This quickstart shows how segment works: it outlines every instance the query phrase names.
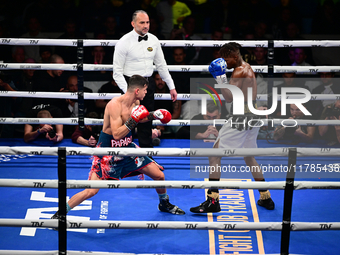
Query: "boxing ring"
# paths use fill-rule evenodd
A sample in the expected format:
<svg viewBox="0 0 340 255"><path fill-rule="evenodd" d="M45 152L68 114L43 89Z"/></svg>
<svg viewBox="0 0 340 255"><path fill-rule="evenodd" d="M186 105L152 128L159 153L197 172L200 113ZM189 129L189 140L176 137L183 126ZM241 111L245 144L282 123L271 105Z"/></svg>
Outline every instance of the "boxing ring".
<svg viewBox="0 0 340 255"><path fill-rule="evenodd" d="M270 253L290 254L290 250L300 254L319 254L328 248L316 249L317 244L309 244L313 247L306 250L299 249L301 240L295 233L310 232L314 238L321 233L325 233L321 240L339 237L340 222L336 214L340 200L338 195L340 166L334 165L328 168L329 175L323 176L316 170L312 173L326 181L305 181L296 169L301 163L296 161L301 159L306 162L324 159L322 165L329 165L328 157L336 162L339 158L340 149L323 147L314 148L292 147L263 148L251 149L211 149L211 144L197 143L194 149L188 141L179 143L176 141L168 147L151 149L105 148L88 148L65 143L57 146L24 146L18 141L16 147L8 140L0 145L0 154L8 156L18 166L13 166L11 162L0 162L1 174L0 189L11 197L25 197L25 189L29 189L32 201L58 202L58 207L53 207L54 212L59 208L61 215L66 215L67 190L88 188L115 189L100 202L102 194L98 194L95 200L100 213L96 215L97 220L87 218L86 211L92 206L92 201L86 201L68 214L67 220L51 220L52 208L46 209L50 213L42 212L42 219L24 219L17 214L15 218L1 216L0 223L1 229L6 229L3 233L11 239L16 239L10 232L21 227L21 232L30 233L32 228L40 235L47 235L40 240L59 239L53 250L47 245L26 249L4 249L4 247L16 247L4 244L0 245L0 254L143 254L147 253L184 254L266 254ZM87 65L82 63L83 46L114 46L116 41L108 40L58 40L2 39L2 44L23 45L31 44L59 46L71 46L78 47L78 64L1 64L1 69L17 69L62 70L77 71L79 93L11 92L0 93L0 96L14 97L77 98L80 105L86 99L110 99L118 94L83 93L82 71L91 71L112 70L112 65ZM283 161L287 169L282 180L272 180L261 183L251 182L249 172L244 179L223 179L219 182L198 181L191 177L191 160L207 160L207 156L224 156L224 162L239 160L238 164L242 164L240 157L253 156ZM166 163L171 170L164 173L171 181L130 180L116 181L77 181L79 175L85 180L89 167L91 155L152 156L158 161ZM191 215L189 208L203 201L205 197L204 191L199 191L213 186L222 190L220 196L240 196L239 190L246 197L250 212L230 217L224 213L198 215ZM325 211L329 201L335 202L333 214L321 215L327 220L315 220L319 217L311 217L313 222L308 222L307 212L302 213L300 220L292 220L293 195L303 200L298 194L307 190L314 196L317 192L322 194L317 202ZM186 203L184 210L188 213L184 217L157 213L155 200L151 209L133 198L130 202L123 199L132 196L147 204L146 198L155 197L154 187L166 187L172 201ZM76 125L102 125L102 120L85 118L81 109L78 118L47 119L27 118L0 118L2 124L34 124L38 123ZM255 71L271 74L289 71L300 72L339 72L340 67L310 66L305 67L279 66L254 66ZM268 47L269 52L275 47L316 45L314 41L241 41L242 45L248 47ZM276 204L274 213L256 207L254 189L269 189ZM22 170L18 170L24 178L17 178L17 174L4 169L35 168L37 164L30 165L31 159L38 159L45 162L38 168L47 169L51 167L58 170L53 172L38 170L37 174L43 178L33 179L31 174ZM161 41L162 46L202 47L207 46L219 47L226 42L208 41L194 41L189 45L183 41ZM340 124L338 120L327 121L313 120L297 120L298 125L331 125ZM169 71L207 71L207 66L189 66L169 66ZM167 125L207 125L212 123L208 121L173 120ZM335 47L340 45L339 41L317 41L319 47ZM339 99L340 95L321 95L313 95L312 100ZM178 94L178 100L199 99L204 95ZM5 206L10 209L0 215L11 215L18 206L11 203ZM78 246L83 248L82 242L87 243L99 252L73 248ZM155 99L163 100L170 99L169 95L155 93ZM328 251L333 255L340 249L336 242ZM117 210L108 205L113 195L116 202ZM116 220L108 220L107 211L115 210L112 218ZM27 235L21 240L28 243L34 236ZM139 221L126 220L125 212ZM135 212L132 204L137 204L142 213ZM250 250L248 237L255 240ZM56 198L48 197L49 190L58 191L52 193ZM266 95L260 95L257 100L267 100ZM209 243L208 247L202 246L202 242ZM50 229L60 226L57 232ZM123 246L117 248L116 240ZM143 239L138 235L144 235L148 239ZM276 120L275 124L281 124L280 120ZM228 241L228 237L238 239ZM153 124L161 125L158 120ZM112 243L108 242L105 238L111 239ZM274 235L275 241L270 243ZM245 217L250 220L240 220Z"/></svg>

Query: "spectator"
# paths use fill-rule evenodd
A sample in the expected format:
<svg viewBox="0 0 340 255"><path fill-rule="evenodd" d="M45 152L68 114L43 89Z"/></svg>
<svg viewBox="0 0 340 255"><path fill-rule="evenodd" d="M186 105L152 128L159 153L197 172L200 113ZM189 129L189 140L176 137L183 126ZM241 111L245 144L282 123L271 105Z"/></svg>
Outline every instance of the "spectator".
<svg viewBox="0 0 340 255"><path fill-rule="evenodd" d="M262 47L256 47L254 48L253 49L253 54L255 58L248 63L251 65L267 65L267 49ZM267 74L259 72L255 72L256 79L257 85L257 93L260 94L267 94L268 90L268 83L266 79L267 78ZM266 101L257 101L257 106L266 106L268 105Z"/></svg>
<svg viewBox="0 0 340 255"><path fill-rule="evenodd" d="M106 52L104 47L102 46L96 46L94 47L93 48L91 54L92 63L95 64L106 64L110 63L106 58Z"/></svg>
<svg viewBox="0 0 340 255"><path fill-rule="evenodd" d="M191 73L177 72L170 72L172 77L180 92L181 93L190 93L190 83ZM186 65L185 58L186 60L186 55L185 51L183 47L176 47L172 49L174 50L172 55L173 59L173 64L176 65L182 65L180 66Z"/></svg>
<svg viewBox="0 0 340 255"><path fill-rule="evenodd" d="M215 50L219 51L219 48L215 47L216 48L208 47L202 47L202 49L200 51L199 56L197 62L197 64L203 65L208 64L208 65L215 59L217 59L214 56L214 52ZM210 38L208 39L213 40L222 41L223 39L223 33L221 30L217 29L215 29L211 34ZM215 53L216 55L216 52Z"/></svg>
<svg viewBox="0 0 340 255"><path fill-rule="evenodd" d="M39 138L45 138L51 141L56 142L60 142L64 139L63 130L63 125L59 124L54 125L46 124L41 124L36 125L26 124L25 123L24 140L26 142L30 142ZM61 113L59 109L53 106L47 105L38 105L33 107L29 117L38 118L51 118L55 117L58 118L62 117Z"/></svg>
<svg viewBox="0 0 340 255"><path fill-rule="evenodd" d="M214 48L212 54L212 58L213 60L212 61L218 58L221 58L221 55L219 51L221 49L217 48Z"/></svg>
<svg viewBox="0 0 340 255"><path fill-rule="evenodd" d="M108 64L110 63L108 58L104 47L102 46L94 46L92 49L91 54L87 58L86 62L89 63L97 65L98 64ZM89 81L107 81L111 80L111 75L109 71L101 70L103 71L89 71L84 73L84 80Z"/></svg>
<svg viewBox="0 0 340 255"><path fill-rule="evenodd" d="M340 125L321 125L323 126L318 126L318 130L321 137L327 141L329 146L333 146L340 143ZM338 100L333 104L327 105L324 109L321 115L321 120L339 120L340 118L340 100Z"/></svg>
<svg viewBox="0 0 340 255"><path fill-rule="evenodd" d="M53 53L53 51L51 47L49 46L40 46L39 52L40 54L42 64L43 63L50 63L51 59L50 59Z"/></svg>
<svg viewBox="0 0 340 255"><path fill-rule="evenodd" d="M15 63L24 63L25 59L25 50L23 46L13 46L12 49L12 61L10 62Z"/></svg>
<svg viewBox="0 0 340 255"><path fill-rule="evenodd" d="M27 22L28 32L24 33L21 37L22 38L30 38L34 39L43 38L48 38L47 35L43 34L41 31L41 27L40 22L37 17L32 17L27 20ZM41 46L35 45L26 45L28 46L24 46L25 52L25 58L32 58L37 62L41 62L39 48Z"/></svg>
<svg viewBox="0 0 340 255"><path fill-rule="evenodd" d="M172 119L179 119L181 114L181 108L182 102L178 100L174 102L170 100L155 100L155 101L154 105L155 109L165 109L169 111L172 115ZM156 72L153 75L154 80L156 85L155 89L155 93L163 93L168 94L169 90L165 82L161 79L160 75ZM157 126L156 129L159 130L158 133L161 132L161 135L171 136L172 136L178 131L178 127L174 126Z"/></svg>
<svg viewBox="0 0 340 255"><path fill-rule="evenodd" d="M104 29L105 39L109 40L114 39L119 39L121 36L119 29L119 27L117 27L117 24L115 16L111 15L110 15L106 17L104 24Z"/></svg>
<svg viewBox="0 0 340 255"><path fill-rule="evenodd" d="M167 0L161 2L157 4L156 8L158 13L159 19L160 20L161 32L166 39L169 39L170 37L171 32L173 28L178 29L182 28L182 23L185 17L191 15L191 11L185 3L179 1L173 0Z"/></svg>
<svg viewBox="0 0 340 255"><path fill-rule="evenodd" d="M36 77L33 90L35 91L52 92L59 92L63 88L62 84L61 77L63 73L63 70L41 70L43 71L38 71L35 73ZM34 105L43 104L47 105L48 104L52 105L60 107L59 106L60 102L59 100L61 99L41 98L35 98L34 103ZM58 64L64 64L64 62L63 58L55 54L51 56L51 63Z"/></svg>
<svg viewBox="0 0 340 255"><path fill-rule="evenodd" d="M336 79L334 79L335 74L331 72L321 72L320 74L319 72L321 83L321 84L312 90L312 94L340 94L340 88L339 84L335 83ZM336 100L312 100L314 101L310 101L310 108L313 109L313 116L317 117L318 119L320 115L325 107L330 104L334 104Z"/></svg>
<svg viewBox="0 0 340 255"><path fill-rule="evenodd" d="M42 26L41 30L47 32L57 32L59 31L55 29L58 28L59 15L60 14L55 11L56 6L54 5L56 1L39 0L35 0L37 1L28 1L31 3L28 3L24 11L23 12L23 20L24 20L31 17L36 17L40 22Z"/></svg>
<svg viewBox="0 0 340 255"><path fill-rule="evenodd" d="M63 115L63 117L78 117L78 103L77 99L66 99L64 104L62 104L61 108ZM71 92L75 93L78 92L78 77L75 75L71 76L67 79L67 81L66 88L61 90L61 91L66 92ZM93 101L91 100L84 100L84 108L85 106L84 113L85 113L93 111L94 107ZM92 93L92 90L86 87L84 87L84 92L91 93Z"/></svg>
<svg viewBox="0 0 340 255"><path fill-rule="evenodd" d="M159 21L157 16L155 17L150 17L150 28L149 32L154 35L160 40L165 40L165 38L162 33L161 35ZM164 48L163 50L165 50Z"/></svg>
<svg viewBox="0 0 340 255"><path fill-rule="evenodd" d="M196 21L195 17L190 15L190 16L185 17L185 18L183 21L183 28L181 35L183 40L202 40L202 37L196 34Z"/></svg>
<svg viewBox="0 0 340 255"><path fill-rule="evenodd" d="M244 61L248 63L252 62L250 61L255 61L254 48L252 47L242 47L241 51L240 52ZM241 39L246 40L255 40L255 36L253 30L251 29L252 30L245 31L245 33Z"/></svg>
<svg viewBox="0 0 340 255"><path fill-rule="evenodd" d="M289 48L288 53L288 57L287 62L284 63L289 63L289 65L293 65L293 64L295 61L295 49L293 48Z"/></svg>
<svg viewBox="0 0 340 255"><path fill-rule="evenodd" d="M35 82L35 70L31 69L23 69L13 80L15 90L20 91L33 91L34 86ZM14 113L16 117L26 117L33 106L33 101L34 99L30 97L18 97L15 101L15 108ZM34 59L27 59L23 62L33 64L35 63Z"/></svg>
<svg viewBox="0 0 340 255"><path fill-rule="evenodd" d="M173 79L180 94L181 93L190 94L190 80L193 76L193 74L192 73L182 72L170 72ZM183 119L189 119L195 115L196 113L196 109L198 108L197 101L195 100L182 100L181 117ZM186 65L185 58L186 55L183 47L177 47L173 48L173 64L176 65Z"/></svg>
<svg viewBox="0 0 340 255"><path fill-rule="evenodd" d="M186 55L185 51L183 47L176 47L174 48L173 49L173 64L178 65L185 65L185 59Z"/></svg>
<svg viewBox="0 0 340 255"><path fill-rule="evenodd" d="M67 118L74 117L78 117L79 115L79 107L78 100L76 99L66 99L61 103L59 104L63 117ZM66 88L61 90L61 91L66 92L70 92L77 93L78 91L78 77L75 75L71 76L67 79L67 81ZM94 101L92 100L84 100L84 115L90 112L94 111L95 106L94 105ZM67 125L64 129L64 133L65 137L71 137L71 136L75 129L73 125ZM92 93L92 90L85 87L84 88L84 92L91 93Z"/></svg>
<svg viewBox="0 0 340 255"><path fill-rule="evenodd" d="M81 131L78 126L76 128L71 138L73 143L75 143L91 147L95 147L98 141L99 136L102 128L102 125L85 125L85 128ZM85 116L88 118L98 118L98 114L95 112L90 112Z"/></svg>
<svg viewBox="0 0 340 255"><path fill-rule="evenodd" d="M255 37L254 28L254 26L250 17L246 12L241 12L237 18L233 29L232 31L232 35L231 35L233 39L240 39L245 37L249 32L250 31L252 31L254 37Z"/></svg>
<svg viewBox="0 0 340 255"><path fill-rule="evenodd" d="M195 18L192 16L188 16L184 19L183 23L183 27L179 29L175 28L171 31L171 35L170 39L173 40L202 40L202 37L195 34ZM189 46L185 48L186 57L185 62L188 64L193 64L197 61L201 47L193 47Z"/></svg>
<svg viewBox="0 0 340 255"><path fill-rule="evenodd" d="M300 35L300 30L299 25L295 22L290 22L286 25L285 30L283 35L283 39L286 40L303 40L303 39Z"/></svg>
<svg viewBox="0 0 340 255"><path fill-rule="evenodd" d="M25 60L25 50L23 46L13 46L12 49L12 58L9 62L23 64ZM14 69L12 70L4 71L9 75L11 76L11 80L15 79L15 77L19 76L22 72L22 71L18 69Z"/></svg>
<svg viewBox="0 0 340 255"><path fill-rule="evenodd" d="M64 33L59 36L58 39L85 39L87 38L86 34L79 31L77 23L74 18L69 18L65 20L64 29ZM55 54L59 55L60 56L64 59L65 63L77 63L77 47L69 46L59 46L55 48Z"/></svg>
<svg viewBox="0 0 340 255"><path fill-rule="evenodd" d="M218 126L216 127L212 125L207 126L203 125L195 126L197 125L193 126L184 126L179 129L177 133L177 138L180 139L212 139L213 142L216 138L217 138L219 130L222 126ZM221 113L220 108L219 106L214 104L214 102L208 102L207 105L207 111L205 115L199 114L195 115L191 120L211 120L220 119L221 117Z"/></svg>
<svg viewBox="0 0 340 255"><path fill-rule="evenodd" d="M303 142L307 142L310 143L313 141L315 133L316 128L312 126L300 126L290 127L278 126L274 131L274 140L278 140L282 139L287 140L291 140L297 143ZM290 104L290 115L289 119L306 119L306 117L300 109L294 104Z"/></svg>
<svg viewBox="0 0 340 255"><path fill-rule="evenodd" d="M295 61L295 48L289 47L285 47L283 48L278 48L274 49L274 53L276 61L282 65L293 65L293 64Z"/></svg>
<svg viewBox="0 0 340 255"><path fill-rule="evenodd" d="M32 91L34 82L34 74L35 70L24 69L22 70L16 70L14 74L11 72L12 75L2 73L0 79L0 89L7 91ZM26 117L33 105L33 98L29 97L15 97L11 98L5 98L1 99L2 102L1 107L3 110L1 116L16 117ZM3 130L3 135L7 137L22 137L24 130L23 125L9 125L5 124ZM34 59L28 59L23 62L28 63L35 63Z"/></svg>
<svg viewBox="0 0 340 255"><path fill-rule="evenodd" d="M255 47L253 50L255 57L255 59L254 60L249 62L250 65L267 65L267 49L262 47Z"/></svg>
<svg viewBox="0 0 340 255"><path fill-rule="evenodd" d="M278 91L277 89L278 94L281 94L281 89L284 87L296 87L300 88L309 89L302 83L304 83L304 79L300 78L297 77L296 73L283 73L282 76L283 80L282 83L277 85Z"/></svg>
<svg viewBox="0 0 340 255"><path fill-rule="evenodd" d="M293 62L292 66L311 66L310 64L305 61L307 57L306 53L304 48L295 48L294 53L294 64Z"/></svg>
<svg viewBox="0 0 340 255"><path fill-rule="evenodd" d="M303 88L308 90L308 86L307 88L304 83L306 81L302 78L298 78L296 74L297 73L283 73L282 76L283 79L280 79L280 83L275 86L274 88L277 88L277 94L281 95L282 91L281 93L282 88L294 88L292 87L299 88ZM272 114L275 116L281 116L281 104L278 104L277 107L276 111ZM290 110L290 106L288 105L286 105L286 112L289 112ZM307 104L306 104L307 106L309 105Z"/></svg>
<svg viewBox="0 0 340 255"><path fill-rule="evenodd" d="M262 21L259 21L255 24L254 29L254 34L255 40L265 40L267 39L265 35L266 35L267 31L267 25L266 23Z"/></svg>
<svg viewBox="0 0 340 255"><path fill-rule="evenodd" d="M98 93L117 93L124 94L122 90L120 89L115 81L112 77L113 72L111 72L111 81L108 82L102 85L100 89L99 88ZM106 99L96 99L95 101L96 111L101 119L102 118L104 117L104 110L106 106L106 104L110 101Z"/></svg>
<svg viewBox="0 0 340 255"><path fill-rule="evenodd" d="M275 8L274 8L272 17L273 23L273 27L272 25L274 38L279 40L284 38L285 36L285 32L288 25L293 22L300 25L302 17L298 7L293 4L291 0L281 0L279 6Z"/></svg>
<svg viewBox="0 0 340 255"><path fill-rule="evenodd" d="M258 132L257 140L264 139L268 140L269 139L273 140L274 132L270 131L271 128L265 125L261 127L260 126L259 134ZM267 105L262 106L262 103L260 107L258 103L257 104L258 108L256 109L261 110L268 110ZM264 117L268 119L268 116L266 116Z"/></svg>

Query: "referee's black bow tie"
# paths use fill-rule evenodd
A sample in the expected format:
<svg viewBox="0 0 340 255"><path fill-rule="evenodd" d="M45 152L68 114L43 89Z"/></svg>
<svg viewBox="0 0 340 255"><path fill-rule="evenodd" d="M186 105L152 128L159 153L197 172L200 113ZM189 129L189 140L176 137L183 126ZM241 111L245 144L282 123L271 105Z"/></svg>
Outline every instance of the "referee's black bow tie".
<svg viewBox="0 0 340 255"><path fill-rule="evenodd" d="M143 36L145 37L139 36L138 41L139 42L143 40L147 41L148 39L148 35Z"/></svg>

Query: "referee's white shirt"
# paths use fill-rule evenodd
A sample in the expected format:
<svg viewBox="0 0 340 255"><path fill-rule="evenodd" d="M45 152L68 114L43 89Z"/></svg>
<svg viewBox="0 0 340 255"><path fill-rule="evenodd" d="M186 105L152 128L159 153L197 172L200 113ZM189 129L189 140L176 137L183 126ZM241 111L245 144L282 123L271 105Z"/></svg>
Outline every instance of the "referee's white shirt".
<svg viewBox="0 0 340 255"><path fill-rule="evenodd" d="M121 90L125 93L127 89L127 84L123 75L129 76L130 77L137 74L146 77L150 77L153 73L153 65L154 63L160 76L166 83L170 90L175 88L175 86L168 69L160 43L157 37L147 32L148 37L147 41L143 40L139 42L138 41L139 34L133 29L132 31L124 35L116 44L113 59L113 78Z"/></svg>

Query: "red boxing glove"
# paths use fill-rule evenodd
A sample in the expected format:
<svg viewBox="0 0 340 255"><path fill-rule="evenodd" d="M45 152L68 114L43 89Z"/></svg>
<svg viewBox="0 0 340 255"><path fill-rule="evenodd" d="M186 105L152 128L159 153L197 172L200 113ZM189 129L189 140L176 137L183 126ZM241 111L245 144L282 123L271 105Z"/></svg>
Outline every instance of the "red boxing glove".
<svg viewBox="0 0 340 255"><path fill-rule="evenodd" d="M132 109L131 116L137 123L143 119L149 116L149 112L144 105L139 105L137 106L136 106Z"/></svg>
<svg viewBox="0 0 340 255"><path fill-rule="evenodd" d="M145 118L149 117L149 111L142 105L136 105L132 110L131 115L124 125L131 131L137 124L137 123Z"/></svg>
<svg viewBox="0 0 340 255"><path fill-rule="evenodd" d="M171 113L168 110L164 109L159 109L155 111L154 110L153 115L154 119L160 120L163 124L165 124L171 121L172 117Z"/></svg>

